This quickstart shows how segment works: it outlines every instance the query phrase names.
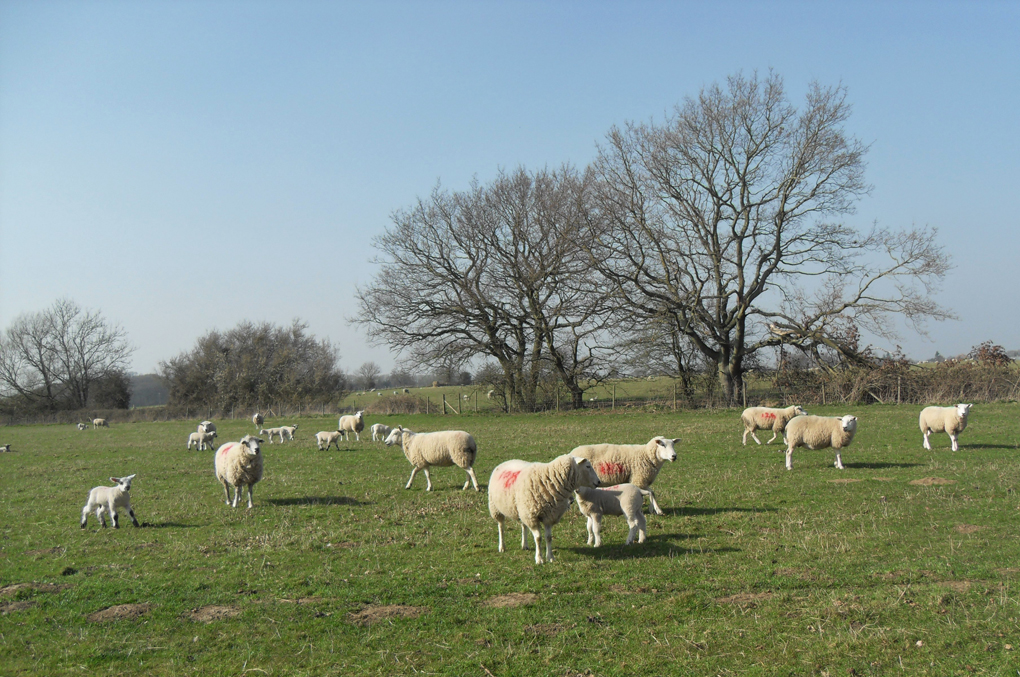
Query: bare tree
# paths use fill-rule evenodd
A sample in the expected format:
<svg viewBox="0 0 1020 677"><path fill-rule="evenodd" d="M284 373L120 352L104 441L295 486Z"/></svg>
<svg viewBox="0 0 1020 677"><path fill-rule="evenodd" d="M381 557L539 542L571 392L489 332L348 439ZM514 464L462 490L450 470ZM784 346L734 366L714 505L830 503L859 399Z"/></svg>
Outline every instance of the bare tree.
<svg viewBox="0 0 1020 677"><path fill-rule="evenodd" d="M517 408L532 410L543 369L553 369L580 406L587 379L600 369L599 341L606 310L603 298L588 270L587 256L576 246L587 221L588 176L568 167L555 171L501 173L490 186L474 184L468 192L450 194L437 188L428 199L393 215L393 225L373 243L382 254L381 271L371 284L358 290L360 313L354 320L366 326L371 341L405 353L410 364L440 368L449 364L463 364L478 356L491 357L500 365L508 398Z"/></svg>
<svg viewBox="0 0 1020 677"><path fill-rule="evenodd" d="M371 361L362 364L359 368L357 373L364 389L374 389L382 372L380 367L375 363Z"/></svg>
<svg viewBox="0 0 1020 677"><path fill-rule="evenodd" d="M864 180L866 146L843 130L851 111L844 87L826 88L813 84L800 111L787 100L781 77L770 72L767 78L731 76L724 87L713 85L678 106L662 124L632 124L609 131L594 167L599 179L599 209L586 240L592 261L614 290L619 310L635 321L665 322L690 341L715 369L726 396L732 401L748 357L765 347L791 343L817 356L828 349L851 361L861 359L860 327L884 336L893 336L891 318L902 315L922 331L926 320L952 316L929 298L949 268L949 262L932 229L922 228L902 233L876 228L864 234L835 220L853 212L856 201L870 190Z"/></svg>
<svg viewBox="0 0 1020 677"><path fill-rule="evenodd" d="M91 390L98 382L122 379L133 348L127 343L125 330L107 321L98 311L86 311L69 299L60 299L49 310L17 317L0 340L0 383L10 392L16 393L29 402L46 409L89 407Z"/></svg>

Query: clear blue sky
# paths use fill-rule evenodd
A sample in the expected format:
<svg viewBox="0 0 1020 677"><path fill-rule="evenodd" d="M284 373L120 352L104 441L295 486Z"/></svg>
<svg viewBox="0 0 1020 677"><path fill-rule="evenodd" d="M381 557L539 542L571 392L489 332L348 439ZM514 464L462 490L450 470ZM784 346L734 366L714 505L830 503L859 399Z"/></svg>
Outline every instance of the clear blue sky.
<svg viewBox="0 0 1020 677"><path fill-rule="evenodd" d="M389 369L395 360L345 321L356 312L352 290L374 277L370 239L389 223L390 214L436 186L463 190L474 175L486 182L500 168L587 165L609 127L631 120L660 119L674 104L734 72L776 69L798 103L810 80L847 86L854 109L848 130L871 145L867 178L875 189L847 221L859 225L936 225L956 264L938 298L962 319L931 326L931 341L905 330L901 344L912 357L959 353L986 339L1020 349L1019 286L1020 219L1014 204L1020 183L1020 2L500 2L0 1L0 329L22 312L41 310L64 295L124 326L136 348L133 369L147 373L212 328L227 329L244 319L289 323L296 316L338 345L348 372L370 359Z"/></svg>

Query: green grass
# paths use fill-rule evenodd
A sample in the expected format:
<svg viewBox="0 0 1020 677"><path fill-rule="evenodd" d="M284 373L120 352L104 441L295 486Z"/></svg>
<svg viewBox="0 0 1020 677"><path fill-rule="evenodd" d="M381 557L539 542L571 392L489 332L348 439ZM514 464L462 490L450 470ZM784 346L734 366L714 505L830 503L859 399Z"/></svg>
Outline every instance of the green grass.
<svg viewBox="0 0 1020 677"><path fill-rule="evenodd" d="M456 468L434 470L435 492L425 493L423 476L404 491L410 468L399 451L366 441L319 453L311 437L335 424L334 418L301 418L297 442L265 447L266 478L256 487L254 510L226 507L212 471L212 453L184 449L193 422L115 424L110 430L80 432L69 426L0 427L0 443L11 442L16 452L0 456L0 586L35 583L0 595L0 674L199 675L652 675L1020 675L1020 405L975 406L959 453L952 453L945 435L935 436L935 451L923 451L914 407L859 407L821 412L860 416L859 435L843 457L847 470L835 470L832 451L795 451L793 472L786 472L780 447L741 447L738 411L651 413L375 417L366 422L405 423L416 430L462 428L479 441L478 477L484 485L494 465L509 458L547 460L585 441L643 442L658 433L682 438L677 462L664 468L654 487L666 516L649 516L649 542L625 548L626 525L621 518L606 518L601 549L586 547L584 522L574 507L554 530L555 563L539 566L514 544L500 555L485 493L460 490L466 475ZM120 530L77 527L88 490L113 475L137 473L132 489L139 530L124 516ZM119 604L151 604L146 614L133 619L93 623L88 615ZM191 620L192 611L211 605L232 607L239 615L209 622ZM218 422L222 441L238 438L254 426L241 420ZM927 487L909 483L927 476L955 482ZM418 614L385 616L387 605L403 605ZM378 622L359 625L356 614L367 610Z"/></svg>

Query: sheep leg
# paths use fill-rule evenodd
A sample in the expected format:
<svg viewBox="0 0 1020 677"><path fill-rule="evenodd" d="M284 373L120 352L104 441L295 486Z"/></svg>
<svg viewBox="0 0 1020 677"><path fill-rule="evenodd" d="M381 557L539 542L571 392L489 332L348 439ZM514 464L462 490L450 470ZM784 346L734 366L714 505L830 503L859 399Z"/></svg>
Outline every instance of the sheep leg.
<svg viewBox="0 0 1020 677"><path fill-rule="evenodd" d="M81 529L86 529L87 517L91 507L87 504L83 509L82 514L80 526L81 526Z"/></svg>
<svg viewBox="0 0 1020 677"><path fill-rule="evenodd" d="M248 488L248 508L251 509L253 508L253 484L249 484L247 488Z"/></svg>
<svg viewBox="0 0 1020 677"><path fill-rule="evenodd" d="M786 470L792 470L792 449L788 449L786 452Z"/></svg>
<svg viewBox="0 0 1020 677"><path fill-rule="evenodd" d="M127 510L133 524L133 526L138 527L140 526L137 520L132 508L129 506Z"/></svg>
<svg viewBox="0 0 1020 677"><path fill-rule="evenodd" d="M645 542L647 533L646 532L646 519L641 511L636 515L636 520L638 531L638 543L640 544Z"/></svg>
<svg viewBox="0 0 1020 677"><path fill-rule="evenodd" d="M955 452L959 450L958 439L957 435L953 433L948 433L952 443L952 451Z"/></svg>
<svg viewBox="0 0 1020 677"><path fill-rule="evenodd" d="M503 532L504 528L504 521L505 519L502 515L498 515L496 518L498 530L498 552L504 552L504 536Z"/></svg>
<svg viewBox="0 0 1020 677"><path fill-rule="evenodd" d="M224 489L225 495L225 502L227 505L231 505L231 502L228 482L224 478L222 481Z"/></svg>
<svg viewBox="0 0 1020 677"><path fill-rule="evenodd" d="M746 447L746 442L749 431L745 429L742 439L742 445Z"/></svg>
<svg viewBox="0 0 1020 677"><path fill-rule="evenodd" d="M592 530L594 537L594 547L600 547L602 543L601 534L601 514L596 513L589 517L592 523Z"/></svg>
<svg viewBox="0 0 1020 677"><path fill-rule="evenodd" d="M841 461L841 453L837 449L836 454L835 467L841 470L845 469Z"/></svg>
<svg viewBox="0 0 1020 677"><path fill-rule="evenodd" d="M359 433L355 431L356 439L358 441L360 441L360 435Z"/></svg>
<svg viewBox="0 0 1020 677"><path fill-rule="evenodd" d="M756 432L752 430L750 433L755 442L759 445L762 445L761 441L757 437L755 433Z"/></svg>
<svg viewBox="0 0 1020 677"><path fill-rule="evenodd" d="M593 517L589 514L586 519L587 545L592 545L594 541L593 523L592 525Z"/></svg>
<svg viewBox="0 0 1020 677"><path fill-rule="evenodd" d="M554 560L552 548L552 536L551 525L544 525L544 529L546 548L546 562L553 562Z"/></svg>
<svg viewBox="0 0 1020 677"><path fill-rule="evenodd" d="M521 527L521 542L522 550L528 550L527 539L527 528L522 522Z"/></svg>
<svg viewBox="0 0 1020 677"><path fill-rule="evenodd" d="M466 469L470 482L473 486L475 491L480 491L476 476L473 470L474 469L470 467ZM468 481L466 481L464 485L462 490L466 490L468 487Z"/></svg>
<svg viewBox="0 0 1020 677"><path fill-rule="evenodd" d="M409 480L404 489L410 489L413 481L419 469L418 467L414 467Z"/></svg>
<svg viewBox="0 0 1020 677"><path fill-rule="evenodd" d="M423 472L426 478L427 484L426 491L431 491L433 489L428 468L423 468Z"/></svg>
<svg viewBox="0 0 1020 677"><path fill-rule="evenodd" d="M664 515L664 513L659 506L656 501L654 493L649 489L649 498L651 507L653 511L656 515Z"/></svg>
<svg viewBox="0 0 1020 677"><path fill-rule="evenodd" d="M777 437L778 436L778 432L774 431L774 433L771 439L766 443L767 445L772 443Z"/></svg>
<svg viewBox="0 0 1020 677"><path fill-rule="evenodd" d="M929 440L930 430L925 430L923 434L924 438L923 445L926 450L931 450L931 448Z"/></svg>
<svg viewBox="0 0 1020 677"><path fill-rule="evenodd" d="M99 505L96 509L96 514L97 518L100 522L102 528L106 528L106 524L105 519L103 513L105 509L104 506Z"/></svg>
<svg viewBox="0 0 1020 677"><path fill-rule="evenodd" d="M233 508L236 508L241 496L243 491L241 485L234 485L234 493L233 500L231 504Z"/></svg>

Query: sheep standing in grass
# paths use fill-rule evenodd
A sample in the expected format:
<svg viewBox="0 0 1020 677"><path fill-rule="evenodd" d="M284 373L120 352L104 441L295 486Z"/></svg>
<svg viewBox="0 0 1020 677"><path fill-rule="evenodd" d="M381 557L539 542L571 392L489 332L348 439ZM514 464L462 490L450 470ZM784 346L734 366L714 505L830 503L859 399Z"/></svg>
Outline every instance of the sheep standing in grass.
<svg viewBox="0 0 1020 677"><path fill-rule="evenodd" d="M364 430L364 426L363 411L359 411L352 415L347 415L339 417L338 425L338 429L343 431L345 439L349 441L349 436L352 432L356 435L356 439L360 442L360 432Z"/></svg>
<svg viewBox="0 0 1020 677"><path fill-rule="evenodd" d="M371 425L372 439L374 441L385 441L386 437L390 434L393 428L380 423Z"/></svg>
<svg viewBox="0 0 1020 677"><path fill-rule="evenodd" d="M274 436L278 436L282 445L283 441L283 437L284 433L282 427L273 427L275 428L263 429L259 429L259 435L268 436L269 443L273 445L273 440Z"/></svg>
<svg viewBox="0 0 1020 677"><path fill-rule="evenodd" d="M264 440L246 434L239 442L224 443L216 452L214 461L216 478L223 484L227 504L235 508L242 492L242 487L248 486L248 509L253 507L252 498L254 485L261 480L263 472L263 458L261 454L260 445ZM233 501L230 496L229 486L235 486Z"/></svg>
<svg viewBox="0 0 1020 677"><path fill-rule="evenodd" d="M189 437L187 447L189 451L194 443L200 452L212 448L214 439L219 435L213 430L212 432L195 432L190 434Z"/></svg>
<svg viewBox="0 0 1020 677"><path fill-rule="evenodd" d="M477 455L477 446L473 437L465 431L441 431L426 433L416 433L398 426L392 430L385 440L387 447L399 444L407 460L414 466L409 480L405 487L409 490L418 471L424 471L427 483L427 491L432 491L432 485L429 472L429 467L447 467L456 465L466 471L468 478L463 487L465 491L471 483L476 491L480 490L472 467Z"/></svg>
<svg viewBox="0 0 1020 677"><path fill-rule="evenodd" d="M217 428L211 421L202 421L198 426L197 432L204 432L209 433L216 432Z"/></svg>
<svg viewBox="0 0 1020 677"><path fill-rule="evenodd" d="M772 430L774 434L766 444L770 444L781 434L785 436L785 429L790 420L797 416L808 414L805 410L797 405L781 409L764 407L753 407L745 409L742 413L741 418L744 428L742 443L746 446L747 437L749 433L759 446L761 442L754 432L761 429Z"/></svg>
<svg viewBox="0 0 1020 677"><path fill-rule="evenodd" d="M786 433L788 448L786 452L786 468L792 471L792 453L795 448L802 446L815 450L831 447L836 450L835 468L844 469L842 462L840 450L850 444L854 437L857 427L857 417L850 415L839 417L825 417L808 415L795 417L786 427Z"/></svg>
<svg viewBox="0 0 1020 677"><path fill-rule="evenodd" d="M85 529L89 512L94 509L97 517L102 527L106 527L104 512L110 513L114 528L119 528L119 521L118 508L126 509L135 527L140 527L131 506L129 493L132 480L137 475L133 474L122 478L113 477L109 478L117 485L113 487L103 486L94 487L90 492L86 503L82 511L81 528Z"/></svg>
<svg viewBox="0 0 1020 677"><path fill-rule="evenodd" d="M104 418L96 418L92 420L93 429L97 429L99 427L109 427L108 421Z"/></svg>
<svg viewBox="0 0 1020 677"><path fill-rule="evenodd" d="M650 496L651 492L629 483L603 489L580 487L574 491L580 512L586 517L587 523L588 544L598 548L601 544L601 520L603 515L624 516L630 529L625 544L630 545L637 538L637 543L644 543L646 536L646 520L642 511L644 496Z"/></svg>
<svg viewBox="0 0 1020 677"><path fill-rule="evenodd" d="M323 431L316 433L316 441L319 451L328 450L330 446L335 444L338 451L340 452L339 441L342 437L342 431L336 430L338 431Z"/></svg>
<svg viewBox="0 0 1020 677"><path fill-rule="evenodd" d="M650 491L650 486L666 461L673 462L678 458L674 446L680 442L679 438L672 439L659 436L642 445L604 444L586 445L578 446L570 452L571 455L590 459L603 484L633 483L643 489ZM650 493L650 500L653 511L659 515L665 514L657 504L654 493Z"/></svg>
<svg viewBox="0 0 1020 677"><path fill-rule="evenodd" d="M966 427L969 411L973 404L960 404L950 407L940 407L934 406L925 408L920 412L919 421L920 429L923 435L923 447L930 451L929 434L934 433L946 432L949 436L952 444L952 451L959 451L958 436Z"/></svg>
<svg viewBox="0 0 1020 677"><path fill-rule="evenodd" d="M253 424L257 427L261 427L264 422L264 418L259 412L255 412L252 418Z"/></svg>
<svg viewBox="0 0 1020 677"><path fill-rule="evenodd" d="M6 453L11 452L11 446L8 442L8 444L0 445L0 453Z"/></svg>
<svg viewBox="0 0 1020 677"><path fill-rule="evenodd" d="M296 424L291 426L282 426L278 429L281 433L281 444L285 438L294 441L295 435L298 425Z"/></svg>
<svg viewBox="0 0 1020 677"><path fill-rule="evenodd" d="M601 482L590 461L567 454L559 457L548 463L532 463L520 460L512 460L499 464L492 473L488 487L489 513L498 523L498 552L504 552L504 527L507 517L516 520L522 524L522 549L527 550L526 529L530 530L534 539L536 564L553 561L551 529L568 509L573 492L581 487L597 487ZM546 558L541 557L540 531L544 531Z"/></svg>

